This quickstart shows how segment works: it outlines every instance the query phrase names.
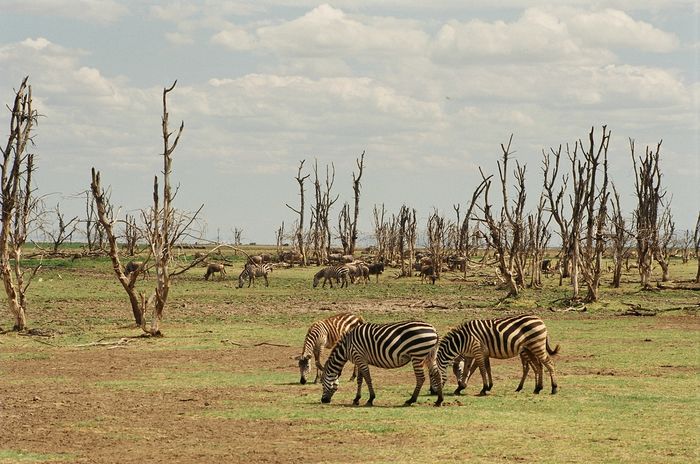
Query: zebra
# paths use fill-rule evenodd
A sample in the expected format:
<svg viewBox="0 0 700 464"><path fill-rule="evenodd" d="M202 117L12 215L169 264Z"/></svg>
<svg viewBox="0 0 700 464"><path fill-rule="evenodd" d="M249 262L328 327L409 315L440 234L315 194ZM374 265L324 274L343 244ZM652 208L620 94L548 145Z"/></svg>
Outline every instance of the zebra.
<svg viewBox="0 0 700 464"><path fill-rule="evenodd" d="M320 362L321 354L323 348L331 349L344 334L356 326L364 322L363 318L350 313L341 313L323 320L314 322L310 327L306 335L303 347L302 354L295 359L299 362L300 376L300 384L306 384L308 375L310 371L310 360L313 353L317 373L313 383L318 383L319 373L323 368ZM350 380L356 378L354 374Z"/></svg>
<svg viewBox="0 0 700 464"><path fill-rule="evenodd" d="M369 365L385 368L397 368L412 363L416 381L416 386L412 395L404 405L409 405L415 403L425 379L424 366L428 366L432 380L439 374L434 362L435 349L439 338L433 325L418 321L405 321L396 323L383 324L365 323L358 325L343 336L332 350L325 364L322 375L323 391L321 403L330 403L333 395L338 390L338 379L346 362L351 361L358 367L357 392L352 405L359 405L363 380L366 381L370 396L366 404L371 407L376 396L372 383L369 369ZM437 391L438 397L434 406L440 406L443 400L441 384L438 379Z"/></svg>
<svg viewBox="0 0 700 464"><path fill-rule="evenodd" d="M254 281L256 277L263 277L265 281L265 286L268 287L269 286L268 275L272 270L272 265L267 263L259 264L255 264L248 263L244 267L238 278L238 288L243 288L244 280L247 279L249 288Z"/></svg>
<svg viewBox="0 0 700 464"><path fill-rule="evenodd" d="M323 277L323 281L322 288L325 288L326 281L329 281L332 289L333 287L333 278L337 281L341 281L341 287L348 287L348 279L349 271L348 267L342 265L340 266L329 266L322 269L314 275L313 283L313 287L316 288Z"/></svg>
<svg viewBox="0 0 700 464"><path fill-rule="evenodd" d="M549 371L551 382L552 394L556 394L558 390L555 368L550 357L559 353L559 344L553 350L550 345L546 326L539 317L532 315L519 315L511 317L487 320L472 320L466 322L454 330L463 334L462 338L473 337L480 343L483 354L487 379L483 379L485 384L481 394L492 389L493 383L491 375L489 358L505 359L520 355L523 366L523 375L518 391L522 388L530 366L535 370L536 384L534 394L539 393L543 387L543 366ZM459 391L464 388L460 385Z"/></svg>
<svg viewBox="0 0 700 464"><path fill-rule="evenodd" d="M484 385L479 395L483 396L490 389L491 379L490 363L489 359L485 354L480 342L474 335L464 328L466 324L451 330L442 337L438 345L436 356L436 364L440 374L439 377L443 387L447 378L446 368L449 363L453 362L452 370L458 381L458 387L453 393L458 396L466 387L467 382L478 367ZM519 353L524 371L519 385L516 391L521 391L529 370L530 363L534 365L540 362L535 358L531 357L531 353L527 349ZM432 378L430 392L434 394L437 390L435 383Z"/></svg>

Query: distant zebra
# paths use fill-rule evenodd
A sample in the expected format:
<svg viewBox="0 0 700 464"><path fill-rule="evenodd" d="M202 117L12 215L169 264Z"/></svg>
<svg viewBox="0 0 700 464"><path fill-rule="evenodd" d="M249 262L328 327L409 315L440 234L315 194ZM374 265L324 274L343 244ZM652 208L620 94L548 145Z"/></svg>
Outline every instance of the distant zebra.
<svg viewBox="0 0 700 464"><path fill-rule="evenodd" d="M315 274L313 281L313 288L317 287L321 279L323 279L322 289L323 288L328 280L332 289L333 287L333 282L334 278L337 282L341 282L341 287L348 287L349 270L346 266L342 265L340 266L329 266L322 269Z"/></svg>
<svg viewBox="0 0 700 464"><path fill-rule="evenodd" d="M317 321L310 326L306 335L303 347L302 354L296 358L299 362L300 374L300 383L305 385L310 369L310 359L313 354L315 362L316 370L316 376L313 383L318 382L319 372L323 370L323 366L320 362L321 355L323 348L331 349L344 334L356 326L364 322L362 317L347 313L342 313L323 320Z"/></svg>
<svg viewBox="0 0 700 464"><path fill-rule="evenodd" d="M412 363L416 381L416 386L412 395L404 404L409 405L415 402L425 379L424 367L427 363L432 377L439 375L432 359L438 338L435 328L429 324L417 321L406 321L397 323L383 324L365 323L359 325L348 332L340 339L331 352L324 368L322 378L323 388L322 403L330 403L332 397L338 388L338 379L346 362L351 361L358 367L357 392L352 404L359 404L363 379L365 380L370 394L367 405L372 406L375 394L370 375L369 365L385 368L397 368ZM434 405L439 406L443 401L441 385L438 379L438 398Z"/></svg>
<svg viewBox="0 0 700 464"><path fill-rule="evenodd" d="M453 371L458 381L458 387L453 393L458 396L466 387L466 382L478 368L482 377L483 385L480 395L485 395L487 391L491 389L491 375L489 358L485 354L480 341L471 333L465 329L466 324L451 330L442 337L438 345L436 356L436 364L440 374L440 378L443 387L447 378L446 368L449 363L453 361ZM530 351L524 349L520 354L523 370L521 381L516 391L521 390L527 377L530 363L534 366L540 362L535 358L531 359ZM431 394L437 391L435 382L431 380Z"/></svg>
<svg viewBox="0 0 700 464"><path fill-rule="evenodd" d="M269 263L259 264L255 264L248 263L244 267L238 278L238 288L242 288L245 280L248 279L248 288L254 282L256 277L263 277L265 281L265 286L268 287L269 286L268 275L272 271L272 267Z"/></svg>
<svg viewBox="0 0 700 464"><path fill-rule="evenodd" d="M542 365L548 370L551 380L552 394L556 393L558 389L554 365L549 355L556 355L559 351L559 344L553 350L550 346L546 325L539 317L532 315L520 315L518 316L487 320L475 320L467 321L455 330L467 334L476 339L480 343L483 353L486 370L485 390L482 390L482 394L491 389L493 384L488 358L505 359L520 355L523 366L523 378L519 387L522 388L527 372L528 364L532 366L535 371L536 379L536 385L534 393L539 393L543 387Z"/></svg>

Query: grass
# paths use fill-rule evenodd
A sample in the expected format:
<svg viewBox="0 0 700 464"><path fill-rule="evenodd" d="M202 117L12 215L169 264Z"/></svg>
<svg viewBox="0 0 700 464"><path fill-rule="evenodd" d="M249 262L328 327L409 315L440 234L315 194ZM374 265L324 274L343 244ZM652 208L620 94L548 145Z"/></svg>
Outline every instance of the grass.
<svg viewBox="0 0 700 464"><path fill-rule="evenodd" d="M340 289L312 289L310 283L315 267L274 271L270 287L236 288L234 269L226 280L205 282L199 269L175 280L163 323L164 339L134 338L118 349L81 344L138 335L138 329L129 328L131 312L123 291L104 260L77 260L64 267L57 263L42 271L30 289L30 326L54 330L55 336L43 342L8 332L0 338L0 415L21 421L0 430L0 462L109 462L110 446L127 462L173 460L174 455L193 462L232 461L231 455L254 462L294 461L381 462L613 462L678 463L697 462L700 456L697 432L700 428L700 341L695 310L673 310L651 318L617 316L632 303L648 308L680 308L699 303L696 291L639 291L631 273L622 289L603 288L601 302L587 306L587 313L552 313L571 292L550 278L543 290L525 290L520 298L498 303L504 292L478 276L466 282L445 278L435 286L420 284L417 278L397 279L384 275L378 284ZM377 396L374 408L350 406L356 388L346 367L340 389L329 406L320 404L321 385L299 385L295 361L308 326L316 320L346 310L361 312L365 319L379 322L418 318L434 324L440 333L468 318L536 311L546 321L553 342L563 347L555 361L561 392L550 396L548 379L541 395L532 395L532 376L521 394L513 391L521 374L519 360L493 360L494 388L489 397L476 397L479 388L473 380L463 396L446 395L443 408L434 408L425 387L417 405L402 408L415 383L410 367L393 370L371 369ZM16 425L35 418L37 433L64 433L51 447ZM694 275L694 264L676 265L672 269L683 279ZM134 454L155 442L159 443L152 455ZM138 282L144 292L153 288L153 279Z"/></svg>

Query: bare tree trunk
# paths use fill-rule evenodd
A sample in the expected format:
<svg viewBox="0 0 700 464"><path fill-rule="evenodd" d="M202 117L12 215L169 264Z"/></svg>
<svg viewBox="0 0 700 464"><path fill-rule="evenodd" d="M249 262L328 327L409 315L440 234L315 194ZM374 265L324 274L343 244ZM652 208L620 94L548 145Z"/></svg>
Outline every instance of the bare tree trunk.
<svg viewBox="0 0 700 464"><path fill-rule="evenodd" d="M286 204L287 207L299 215L299 219L296 234L296 239L299 250L302 256L302 265L307 266L307 257L305 252L304 231L304 212L305 208L304 191L304 182L311 174L302 177L301 173L305 160L301 160L299 166L297 175L295 178L299 185L300 193L300 207L298 210Z"/></svg>
<svg viewBox="0 0 700 464"><path fill-rule="evenodd" d="M630 247L629 243L630 233L626 228L626 222L622 214L620 203L620 197L613 183L612 187L614 196L611 201L612 215L610 219L612 228L613 252L613 275L612 286L615 288L620 288L623 263L629 258Z"/></svg>
<svg viewBox="0 0 700 464"><path fill-rule="evenodd" d="M670 204L665 204L662 200L661 204L664 208L661 217L657 233L657 240L654 249L654 257L662 269L662 282L667 282L671 279L669 269L670 265L671 243L674 239L675 227L671 211Z"/></svg>
<svg viewBox="0 0 700 464"><path fill-rule="evenodd" d="M357 229L357 225L359 213L360 190L361 186L360 181L363 173L365 152L363 151L360 159L355 161L358 167L358 172L357 176L353 171L353 181L354 203L354 210L353 219L351 225L350 241L347 255L348 254L353 255L354 253L358 236Z"/></svg>
<svg viewBox="0 0 700 464"><path fill-rule="evenodd" d="M660 150L661 142L659 142L654 152L647 146L644 159L640 157L638 165L634 151L635 147L634 140L630 139L630 147L635 173L635 187L637 198L637 205L635 212L637 239L637 258L642 288L649 288L652 269L652 261L656 245L658 241L658 213L660 203L666 192L661 188L661 175L659 165Z"/></svg>
<svg viewBox="0 0 700 464"><path fill-rule="evenodd" d="M694 244L695 254L698 266L695 281L696 283L700 283L700 211L698 217L695 228L694 235Z"/></svg>
<svg viewBox="0 0 700 464"><path fill-rule="evenodd" d="M433 270L433 274L439 279L441 275L441 268L444 260L445 225L445 221L444 217L440 216L437 210L429 216L427 225L428 243L432 261Z"/></svg>
<svg viewBox="0 0 700 464"><path fill-rule="evenodd" d="M33 154L26 154L27 145L32 142L31 132L39 114L33 108L31 85L27 84L29 77L25 77L16 93L11 111L9 134L6 146L0 149L3 157L0 178L0 187L2 196L1 209L0 250L0 271L3 281L9 309L14 319L13 330L22 331L26 329L26 313L27 309L26 290L38 268L36 268L26 284L21 266L22 245L26 241L28 226L32 220L30 215L38 206L33 198L32 177L34 169Z"/></svg>
<svg viewBox="0 0 700 464"><path fill-rule="evenodd" d="M100 173L92 169L91 189L98 209L98 214L109 242L109 251L115 273L129 296L135 320L144 332L152 336L161 336L160 324L167 304L172 276L181 273L203 260L194 260L183 269L171 272L170 264L173 259L173 250L177 243L189 229L204 205L202 205L190 218L178 213L172 206L172 193L170 181L172 170L172 154L177 146L184 128L184 121L176 132L170 132L168 126L169 116L167 110L167 94L175 88L176 80L171 87L163 89L162 135L163 139L163 182L162 193L159 188L158 176L154 176L153 204L150 210L141 210L146 230L146 236L156 271L157 284L153 294L147 300L143 294L137 296L134 287L137 273L131 273L129 278L125 275L119 259L119 250L113 228L113 218L106 216L108 201L100 184ZM152 303L153 309L150 327L146 327L145 312ZM176 139L170 141L174 133Z"/></svg>
<svg viewBox="0 0 700 464"><path fill-rule="evenodd" d="M413 265L415 254L416 228L416 210L403 205L400 210L398 219L399 225L398 238L399 258L401 265L401 277L408 277L412 275ZM408 259L408 265L405 261L406 256Z"/></svg>

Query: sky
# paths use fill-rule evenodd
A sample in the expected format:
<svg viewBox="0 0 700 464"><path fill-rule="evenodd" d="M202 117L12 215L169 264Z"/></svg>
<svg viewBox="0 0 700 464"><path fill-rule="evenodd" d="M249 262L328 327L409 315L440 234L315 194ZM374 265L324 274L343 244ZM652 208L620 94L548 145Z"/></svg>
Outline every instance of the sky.
<svg viewBox="0 0 700 464"><path fill-rule="evenodd" d="M514 158L527 166L528 206L533 208L541 188L543 151L585 139L593 126L599 139L602 124L611 129L610 175L622 196L623 209L630 215L635 203L629 139L635 139L638 153L662 140L661 167L678 230L695 227L700 196L700 6L695 0L562 0L556 1L492 0L342 0L330 3L302 0L213 1L51 0L0 0L0 102L9 106L22 78L28 75L40 120L35 129L36 188L50 210L58 204L66 216L85 216L85 196L92 166L101 172L120 217L150 206L154 176L162 171L162 90L178 80L168 102L172 130L182 120L186 129L173 156L173 182L180 185L174 206L190 212L202 205L201 221L207 238L232 241L234 228L242 229L243 242L272 243L282 220L289 232L297 215L284 204L298 205L297 167L305 159L305 175L317 161L321 175L331 163L336 171L334 190L340 197L330 217L336 218L344 201L352 203L352 176L356 159L365 151L359 227L363 240L372 237L372 206L382 204L393 214L404 204L417 209L420 229L434 210L454 219L453 205L467 203L480 178L479 169L495 174L501 146L513 133ZM0 116L0 139L8 136L9 113ZM313 195L312 184L307 180L307 206Z"/></svg>

